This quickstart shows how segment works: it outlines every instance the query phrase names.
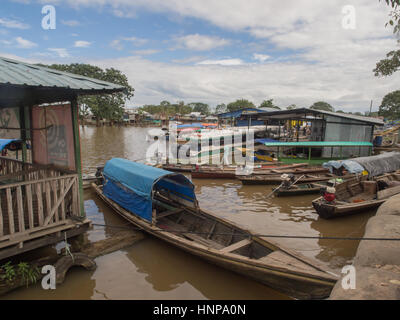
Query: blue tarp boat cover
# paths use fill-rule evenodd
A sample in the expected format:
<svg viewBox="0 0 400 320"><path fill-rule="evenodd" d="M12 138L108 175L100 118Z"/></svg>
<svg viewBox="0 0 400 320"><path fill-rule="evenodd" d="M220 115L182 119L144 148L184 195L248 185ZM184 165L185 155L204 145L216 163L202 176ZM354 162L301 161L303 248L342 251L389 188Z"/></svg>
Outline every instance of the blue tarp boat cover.
<svg viewBox="0 0 400 320"><path fill-rule="evenodd" d="M349 173L356 174L362 173L364 170L363 166L362 166L358 163L352 160L343 160L335 161L333 160L322 164L324 165L322 166L329 169L331 173L333 172L333 168L338 169L342 167L344 167Z"/></svg>
<svg viewBox="0 0 400 320"><path fill-rule="evenodd" d="M117 203L122 207L138 216L152 222L152 213L153 191L162 189L167 190L174 196L195 203L196 199L194 191L194 186L190 180L183 175L124 159L117 158L113 158L106 163L103 172L105 179L103 190L104 195Z"/></svg>
<svg viewBox="0 0 400 320"><path fill-rule="evenodd" d="M0 151L1 151L9 145L10 143L15 142L20 142L23 140L17 139L0 139Z"/></svg>
<svg viewBox="0 0 400 320"><path fill-rule="evenodd" d="M400 169L400 152L389 152L374 156L353 158L352 159L337 161L330 161L323 164L323 167L328 168L332 173L332 167L337 169L342 166L351 173L359 173L365 170L368 172L369 176L376 176L395 171Z"/></svg>

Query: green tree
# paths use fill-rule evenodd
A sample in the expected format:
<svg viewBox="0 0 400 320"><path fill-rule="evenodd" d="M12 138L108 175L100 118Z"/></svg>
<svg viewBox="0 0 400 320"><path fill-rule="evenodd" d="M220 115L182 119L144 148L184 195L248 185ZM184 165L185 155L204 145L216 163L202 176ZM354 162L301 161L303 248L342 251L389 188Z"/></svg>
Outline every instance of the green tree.
<svg viewBox="0 0 400 320"><path fill-rule="evenodd" d="M189 103L188 106L190 106L192 108L193 112L201 112L201 114L208 115L210 114L210 110L209 105L204 103L199 102L195 102L193 103Z"/></svg>
<svg viewBox="0 0 400 320"><path fill-rule="evenodd" d="M217 105L215 110L216 114L218 114L223 113L227 111L227 106L223 103L221 104L219 104Z"/></svg>
<svg viewBox="0 0 400 320"><path fill-rule="evenodd" d="M394 120L400 119L400 90L399 90L391 92L386 95L385 95L379 108L379 116L383 116L386 118Z"/></svg>
<svg viewBox="0 0 400 320"><path fill-rule="evenodd" d="M373 71L375 74L375 76L388 76L392 74L400 69L400 50L394 50L387 53L386 58L381 60L377 62L376 67ZM389 15L390 16L389 20L386 24L386 26L389 25L393 27L393 33L399 35L400 35L400 0L384 0L389 7L393 8Z"/></svg>
<svg viewBox="0 0 400 320"><path fill-rule="evenodd" d="M105 94L93 96L79 96L78 100L78 104L85 107L80 107L80 116L83 117L88 114L88 110L99 120L104 118L110 120L121 120L124 112L123 106L124 107L126 100L130 99L134 94L134 88L130 86L127 77L119 70L112 68L106 69L104 70L96 66L85 64L73 63L75 64L53 64L47 67L61 71L68 72L105 81L124 86L127 89L123 92L109 94Z"/></svg>
<svg viewBox="0 0 400 320"><path fill-rule="evenodd" d="M256 106L251 101L244 99L239 99L235 101L228 104L227 107L227 111L232 112L232 111L236 111L240 109L252 108L256 108Z"/></svg>
<svg viewBox="0 0 400 320"><path fill-rule="evenodd" d="M296 104L291 104L285 109L290 110L292 110L297 108Z"/></svg>
<svg viewBox="0 0 400 320"><path fill-rule="evenodd" d="M280 107L276 106L273 102L273 99L267 99L269 100L265 100L260 104L259 108L268 108L279 109L280 111Z"/></svg>
<svg viewBox="0 0 400 320"><path fill-rule="evenodd" d="M321 101L317 101L319 102L315 102L311 107L310 105L310 109L318 110L329 111L334 111L334 109L329 103Z"/></svg>

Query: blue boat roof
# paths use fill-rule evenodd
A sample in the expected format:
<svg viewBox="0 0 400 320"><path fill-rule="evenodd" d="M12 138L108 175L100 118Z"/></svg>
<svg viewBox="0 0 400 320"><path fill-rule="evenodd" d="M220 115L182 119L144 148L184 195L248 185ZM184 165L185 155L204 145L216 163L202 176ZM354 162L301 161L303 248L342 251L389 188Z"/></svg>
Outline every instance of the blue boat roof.
<svg viewBox="0 0 400 320"><path fill-rule="evenodd" d="M173 177L172 179L178 184L186 185L193 190L194 187L191 181L183 175L162 169L135 162L126 159L114 158L106 162L104 169L104 174L111 179L123 185L138 194L144 196L150 196L154 185L156 183L162 178L168 176Z"/></svg>
<svg viewBox="0 0 400 320"><path fill-rule="evenodd" d="M15 142L20 142L23 140L17 139L0 139L0 151L1 151L9 145L10 143Z"/></svg>

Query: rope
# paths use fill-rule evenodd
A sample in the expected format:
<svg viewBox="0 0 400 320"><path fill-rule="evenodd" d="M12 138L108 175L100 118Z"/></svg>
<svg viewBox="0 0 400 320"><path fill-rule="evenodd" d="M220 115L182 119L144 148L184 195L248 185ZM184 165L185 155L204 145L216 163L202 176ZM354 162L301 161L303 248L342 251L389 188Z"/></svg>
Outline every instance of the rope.
<svg viewBox="0 0 400 320"><path fill-rule="evenodd" d="M287 235L283 235L261 234L251 234L251 236L261 237L278 238L306 239L331 240L346 240L357 241L361 240L376 241L400 241L400 238L384 238L362 237L337 237L321 236L323 237L317 236L309 236ZM175 230L154 230L157 232L168 232L182 234L190 234L206 235L210 234L207 232L183 231ZM116 228L134 230L142 230L141 228L135 227L116 226L103 224L91 224L94 226L98 226L112 228ZM233 233L213 233L213 235L227 235L229 236L234 235L238 235Z"/></svg>

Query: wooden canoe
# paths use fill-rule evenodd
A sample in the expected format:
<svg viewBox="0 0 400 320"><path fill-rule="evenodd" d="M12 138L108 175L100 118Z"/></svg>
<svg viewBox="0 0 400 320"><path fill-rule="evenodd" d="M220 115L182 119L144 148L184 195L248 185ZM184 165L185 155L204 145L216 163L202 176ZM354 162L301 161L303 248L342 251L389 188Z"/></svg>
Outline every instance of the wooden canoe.
<svg viewBox="0 0 400 320"><path fill-rule="evenodd" d="M354 214L377 208L390 197L400 193L400 174L387 174L368 182L365 177L361 179L352 179L336 186L335 200L331 202L328 202L322 197L315 199L312 204L317 213L321 218L328 219ZM393 184L382 190L379 190L379 181L382 181L391 183ZM397 185L392 183L397 181Z"/></svg>
<svg viewBox="0 0 400 320"><path fill-rule="evenodd" d="M278 197L293 196L305 195L310 194L318 194L322 188L327 186L327 182L322 181L318 183L308 183L296 184L294 185L289 188L284 188L282 187L275 191L275 195Z"/></svg>
<svg viewBox="0 0 400 320"><path fill-rule="evenodd" d="M274 185L282 183L281 174L277 175L260 175L240 176L236 177L245 185ZM339 177L329 173L323 174L302 174L296 173L294 176L296 181L299 178L298 183L312 183L322 181L327 181L331 179L338 178L348 178L351 176L343 176Z"/></svg>
<svg viewBox="0 0 400 320"><path fill-rule="evenodd" d="M279 174L290 173L294 174L299 173L327 173L329 170L321 167L310 167L306 164L296 164L292 165L267 165L260 167L255 167L252 171L251 176L257 175L266 175L273 176ZM191 174L192 178L199 179L234 179L245 176L250 176L244 169L242 175L240 169L233 167L218 168L206 167L198 167L200 168L191 170Z"/></svg>
<svg viewBox="0 0 400 320"><path fill-rule="evenodd" d="M307 258L296 252L285 248L269 239L255 235L244 229L203 210L185 207L175 202L169 200L164 196L157 193L154 197L154 210L156 218L156 222L152 224L123 208L103 194L101 186L93 184L92 186L100 198L121 216L146 232L179 248L204 259L212 263L260 282L285 293L292 297L302 299L319 299L328 297L338 277L314 261Z"/></svg>

